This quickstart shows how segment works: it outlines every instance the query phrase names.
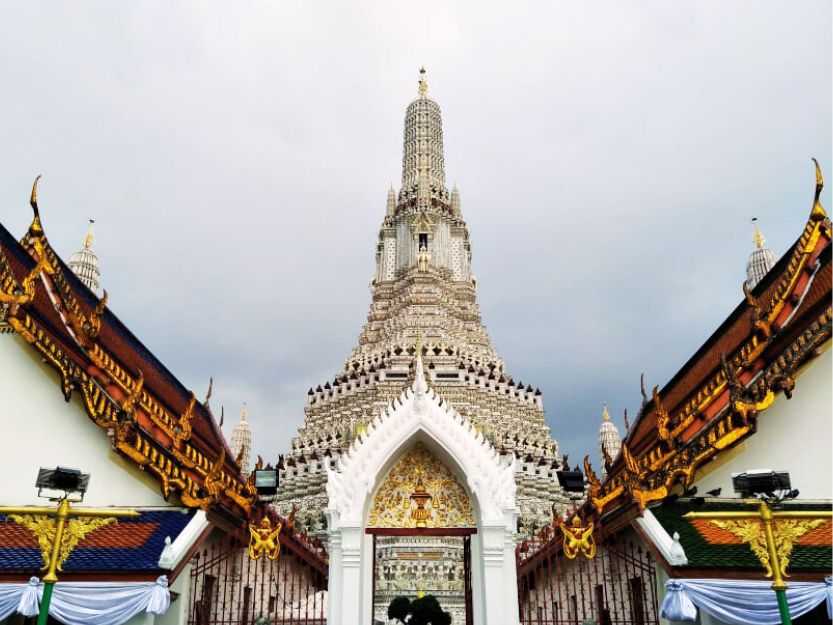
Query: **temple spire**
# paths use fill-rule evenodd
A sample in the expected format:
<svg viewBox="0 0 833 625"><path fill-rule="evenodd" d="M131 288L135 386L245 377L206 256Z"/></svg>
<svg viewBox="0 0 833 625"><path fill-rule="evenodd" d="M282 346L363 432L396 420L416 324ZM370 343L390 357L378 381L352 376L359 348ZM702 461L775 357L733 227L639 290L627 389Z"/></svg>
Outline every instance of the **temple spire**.
<svg viewBox="0 0 833 625"><path fill-rule="evenodd" d="M753 233L752 239L756 248L751 254L748 261L746 270L747 274L746 285L751 290L756 286L770 270L776 261L774 253L769 249L765 247L766 240L758 226L757 221L757 217L752 217Z"/></svg>
<svg viewBox="0 0 833 625"><path fill-rule="evenodd" d="M433 192L443 195L447 194L445 182L441 110L437 103L428 96L428 84L425 78L425 69L421 67L417 99L411 102L406 111L403 156L402 188L405 193L413 193L418 183L421 167L426 165L430 187Z"/></svg>
<svg viewBox="0 0 833 625"><path fill-rule="evenodd" d="M246 404L244 403L239 422L234 427L232 431L230 445L233 456L238 463L242 472L248 476L249 470L251 453L252 437L250 426L247 421L248 413Z"/></svg>
<svg viewBox="0 0 833 625"><path fill-rule="evenodd" d="M395 191L392 184L391 185L387 193L386 208L386 216L391 217L395 214L396 200Z"/></svg>
<svg viewBox="0 0 833 625"><path fill-rule="evenodd" d="M93 228L94 220L90 218L88 230L83 240L83 248L71 255L68 265L73 272L93 293L98 294L100 278L100 270L98 258L91 248L94 242Z"/></svg>
<svg viewBox="0 0 833 625"><path fill-rule="evenodd" d="M607 470L610 464L615 460L619 453L621 445L621 437L618 429L615 424L611 421L609 413L605 404L603 404L602 419L602 423L599 430L599 442L603 471L603 475L607 475Z"/></svg>
<svg viewBox="0 0 833 625"><path fill-rule="evenodd" d="M451 210L453 215L460 217L462 213L461 212L461 206L460 193L458 188L456 184L455 184L452 190L451 195Z"/></svg>

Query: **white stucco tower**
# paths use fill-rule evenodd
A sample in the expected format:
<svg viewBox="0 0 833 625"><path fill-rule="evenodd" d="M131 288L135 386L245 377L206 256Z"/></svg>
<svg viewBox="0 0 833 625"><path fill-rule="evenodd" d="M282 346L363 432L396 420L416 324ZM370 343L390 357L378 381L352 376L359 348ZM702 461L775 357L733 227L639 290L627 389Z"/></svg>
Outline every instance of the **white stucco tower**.
<svg viewBox="0 0 833 625"><path fill-rule="evenodd" d="M757 225L757 219L753 219L754 226L753 239L756 248L750 255L746 268L747 276L746 285L751 290L761 281L772 268L776 260L775 255L769 248L765 247L766 240Z"/></svg>
<svg viewBox="0 0 833 625"><path fill-rule="evenodd" d="M232 430L230 444L232 454L235 460L239 459L239 466L244 474L248 474L250 466L252 439L251 429L247 420L248 416L248 409L244 406L239 421Z"/></svg>
<svg viewBox="0 0 833 625"><path fill-rule="evenodd" d="M602 414L602 423L599 430L599 442L601 458L601 465L603 468L603 474L607 474L607 465L615 460L619 453L621 448L621 437L618 429L611 419L605 404Z"/></svg>
<svg viewBox="0 0 833 625"><path fill-rule="evenodd" d="M296 506L296 521L324 538L325 466L343 453L373 418L413 382L415 349L419 343L430 384L455 410L471 421L502 456L518 459L517 496L522 534L551 521L554 509L560 513L571 505L554 476L562 461L558 445L545 421L542 392L512 376L491 343L476 300L476 281L471 269L472 251L459 189L446 186L441 108L429 95L426 73L421 69L416 97L405 110L401 187L388 189L375 253L376 267L371 282L372 300L366 322L341 372L308 392L305 421L285 458L277 505L287 515Z"/></svg>
<svg viewBox="0 0 833 625"><path fill-rule="evenodd" d="M93 229L94 220L91 219L88 231L84 239L82 248L71 256L68 265L69 267L92 292L98 295L100 276L100 270L98 258L91 248L94 242Z"/></svg>
<svg viewBox="0 0 833 625"><path fill-rule="evenodd" d="M366 435L374 418L392 405L416 380L415 362L424 363L426 380L436 397L468 423L504 465L512 462L520 535L531 533L568 509L571 503L558 484L555 473L562 465L558 445L545 421L542 392L511 376L491 342L476 300L477 283L472 271L472 251L458 187L449 190L446 184L441 107L429 95L425 71L421 69L416 96L405 110L401 186L387 190L375 252L375 270L371 280L371 303L366 322L342 369L329 381L309 390L304 422L286 456L276 503L281 514L289 515L294 508L296 522L326 540L333 529L326 521L324 511L333 506L327 492L327 472ZM383 620L387 603L394 595L421 590L437 595L453 615L455 625L466 622L462 577L456 574L464 561L465 543L436 536L377 536L376 618ZM449 471L465 472L470 465L450 463ZM458 476L463 484L478 477L462 474Z"/></svg>

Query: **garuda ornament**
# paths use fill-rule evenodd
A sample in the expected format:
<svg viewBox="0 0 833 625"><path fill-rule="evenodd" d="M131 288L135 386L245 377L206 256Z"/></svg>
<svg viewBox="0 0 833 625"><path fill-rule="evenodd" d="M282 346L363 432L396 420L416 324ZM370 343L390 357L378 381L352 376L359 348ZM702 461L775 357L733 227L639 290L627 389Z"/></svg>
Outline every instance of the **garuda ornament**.
<svg viewBox="0 0 833 625"><path fill-rule="evenodd" d="M592 560L596 553L596 545L593 537L594 523L590 522L586 526L582 524L582 520L578 516L574 516L569 527L565 524L561 524L560 527L564 536L563 549L564 555L569 559L575 559L579 553Z"/></svg>
<svg viewBox="0 0 833 625"><path fill-rule="evenodd" d="M273 529L270 518L265 516L261 521L259 527L255 528L249 525L250 538L249 549L249 555L251 559L258 560L265 553L268 559L273 560L278 558L280 551L279 535L283 526L282 522L278 522L276 528Z"/></svg>

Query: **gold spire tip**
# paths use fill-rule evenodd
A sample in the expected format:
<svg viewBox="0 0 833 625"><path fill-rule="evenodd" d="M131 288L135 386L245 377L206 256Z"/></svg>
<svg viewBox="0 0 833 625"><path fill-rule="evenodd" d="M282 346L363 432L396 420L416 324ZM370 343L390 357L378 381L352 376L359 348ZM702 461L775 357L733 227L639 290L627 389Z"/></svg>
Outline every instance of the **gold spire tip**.
<svg viewBox="0 0 833 625"><path fill-rule="evenodd" d="M246 402L243 403L243 408L241 414L241 418L240 416L241 421L246 421L248 416L248 411Z"/></svg>
<svg viewBox="0 0 833 625"><path fill-rule="evenodd" d="M90 218L89 222L89 226L88 231L84 239L84 247L88 249L91 248L94 242L93 227L95 220Z"/></svg>
<svg viewBox="0 0 833 625"><path fill-rule="evenodd" d="M766 241L764 236L759 228L757 224L757 217L752 218L752 222L754 230L752 239L757 249L762 249Z"/></svg>
<svg viewBox="0 0 833 625"><path fill-rule="evenodd" d="M603 403L603 411L602 413L603 421L606 422L610 421L610 417L609 413L607 409L606 403Z"/></svg>
<svg viewBox="0 0 833 625"><path fill-rule="evenodd" d="M425 77L426 71L422 65L419 72L420 74L418 92L421 97L426 97L428 89L428 84Z"/></svg>

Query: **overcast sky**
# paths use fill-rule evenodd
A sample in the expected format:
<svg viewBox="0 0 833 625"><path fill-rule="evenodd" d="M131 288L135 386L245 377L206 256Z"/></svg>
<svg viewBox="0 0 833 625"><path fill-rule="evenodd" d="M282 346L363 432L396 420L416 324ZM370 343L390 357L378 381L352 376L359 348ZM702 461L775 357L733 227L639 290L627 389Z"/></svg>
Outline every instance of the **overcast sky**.
<svg viewBox="0 0 833 625"><path fill-rule="evenodd" d="M752 249L750 218L757 215L770 247L780 256L799 235L811 208L814 180L810 157L817 156L831 182L831 2L694 1L624 2L361 2L4 2L0 12L0 222L20 236L31 219L27 198L34 175L43 174L39 201L47 235L65 260L81 245L88 217L96 220L96 244L111 308L186 385L202 398L210 375L216 380L212 407L225 406L227 433L248 401L256 451L273 461L302 423L307 390L339 372L367 316L376 239L390 182L399 185L404 109L416 94L417 68L425 64L431 93L443 110L448 183L458 183L470 232L482 315L511 375L543 390L548 423L572 460L590 452L598 466L596 433L604 400L621 428L623 408L638 409L640 371L650 385L665 383L741 300L746 260Z"/></svg>

